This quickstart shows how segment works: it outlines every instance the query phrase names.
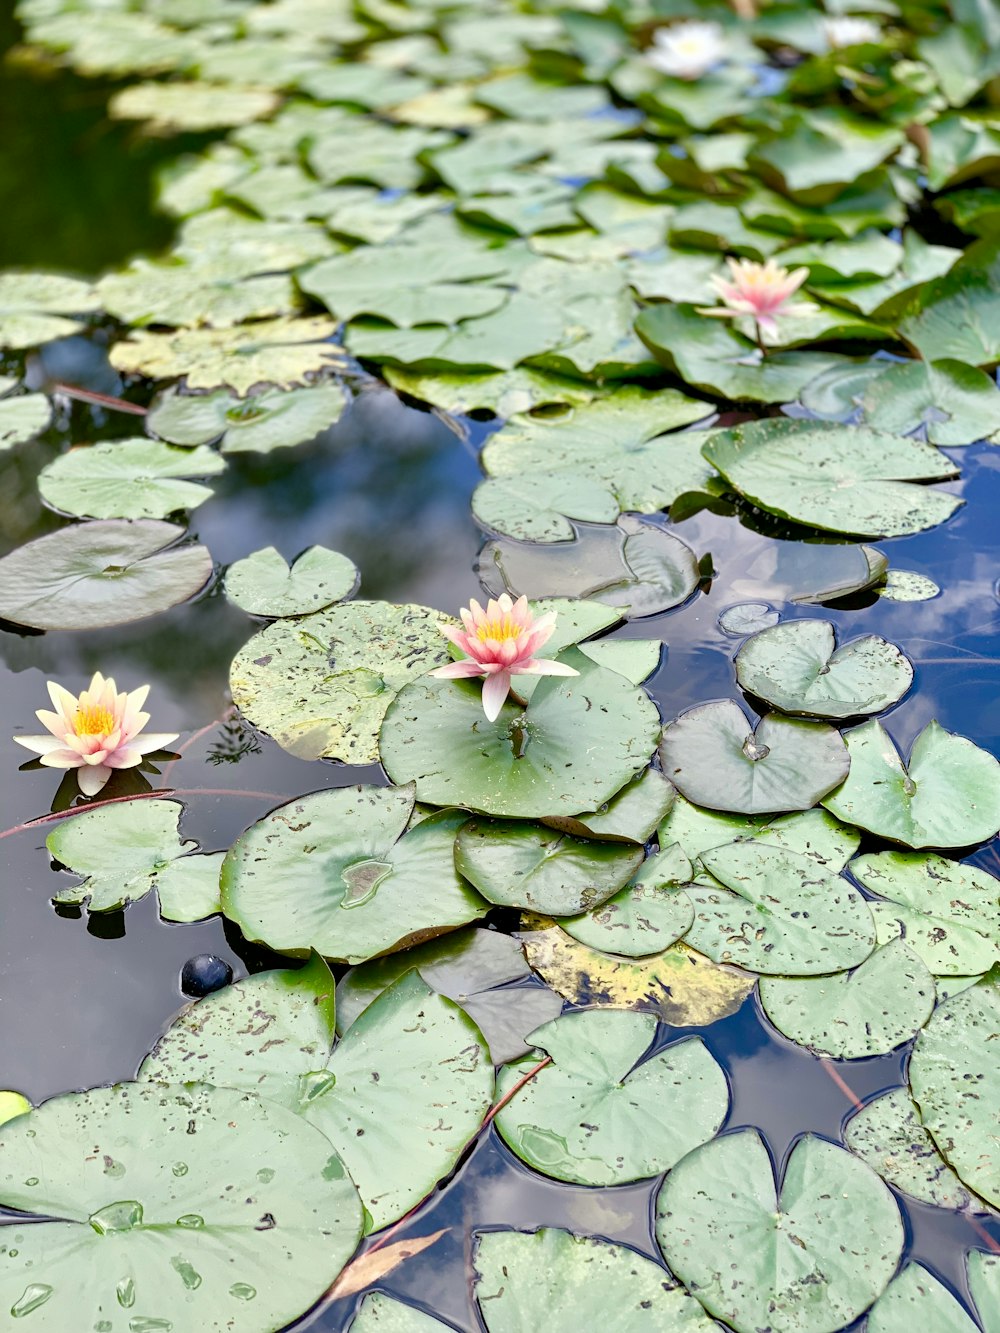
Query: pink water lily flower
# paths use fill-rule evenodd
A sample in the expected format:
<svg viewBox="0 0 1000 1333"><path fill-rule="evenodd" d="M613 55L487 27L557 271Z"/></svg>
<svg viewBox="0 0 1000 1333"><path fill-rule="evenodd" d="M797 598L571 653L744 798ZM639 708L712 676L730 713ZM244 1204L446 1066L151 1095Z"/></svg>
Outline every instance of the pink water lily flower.
<svg viewBox="0 0 1000 1333"><path fill-rule="evenodd" d="M123 769L140 765L145 754L159 749L177 739L177 734L141 734L150 714L140 711L151 687L145 685L131 692L117 691L114 679L94 673L90 686L77 697L55 682L46 682L55 711L39 710L35 714L51 735L14 736L15 742L38 754L43 765L63 769L77 769L80 791L87 796L93 796L101 790L115 769Z"/></svg>
<svg viewBox="0 0 1000 1333"><path fill-rule="evenodd" d="M442 625L440 630L466 655L466 659L453 662L433 670L430 675L442 678L485 677L482 694L484 711L488 720L496 720L511 689L512 676L522 674L564 676L577 676L579 672L557 661L537 658L533 655L550 637L554 629L556 617L554 612L535 618L524 595L514 602L506 593L489 602L485 610L472 598L469 608L460 610L465 631Z"/></svg>
<svg viewBox="0 0 1000 1333"><path fill-rule="evenodd" d="M730 271L730 280L715 274L709 279L723 304L718 307L699 309L698 313L715 317L730 318L750 315L754 319L761 333L773 334L777 332L776 316L799 316L810 313L813 307L807 303L790 303L790 299L808 275L808 269L804 267L789 271L772 259L763 264L746 259L735 260L731 258L727 260Z"/></svg>

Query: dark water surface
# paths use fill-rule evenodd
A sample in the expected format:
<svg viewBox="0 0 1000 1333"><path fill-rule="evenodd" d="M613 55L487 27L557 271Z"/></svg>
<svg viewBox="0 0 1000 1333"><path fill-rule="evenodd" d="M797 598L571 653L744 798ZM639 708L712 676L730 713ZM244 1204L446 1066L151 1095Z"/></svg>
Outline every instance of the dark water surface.
<svg viewBox="0 0 1000 1333"><path fill-rule="evenodd" d="M59 1092L132 1077L142 1057L182 1004L179 969L194 953L218 952L238 976L279 962L216 920L184 926L160 922L152 895L122 913L91 916L49 902L60 883L43 843L50 826L6 833L58 805L59 773L19 770L26 753L0 735L0 921L0 1086L20 1089L35 1102ZM264 456L237 455L190 525L221 566L271 543L289 558L317 541L351 556L362 572L361 596L423 603L451 612L481 590L471 570L481 539L468 507L479 474L473 448L433 414L403 406L389 390L363 393L340 423L311 445ZM50 677L76 692L97 668L128 689L149 681L156 730L179 730L182 757L151 782L175 788L186 803L183 832L209 850L226 847L245 827L278 803L307 790L385 780L379 770L306 763L220 719L227 708L227 665L254 626L217 593L137 625L85 634L0 632L0 693L6 725L29 726ZM39 265L88 273L165 242L171 228L150 212L150 170L157 160L178 155L178 143L148 145L103 118L109 87L63 73L41 80L11 68L0 70L0 107L6 129L0 145L0 265ZM823 610L847 638L874 632L899 645L916 666L915 688L883 721L903 751L931 718L1000 755L1000 610L995 586L1000 560L1000 449L983 445L956 452L964 477L948 486L968 503L937 531L879 544L895 567L927 573L944 589L938 598L913 605L869 597L851 609ZM490 1134L407 1228L410 1235L448 1228L428 1254L402 1264L383 1285L467 1329L479 1328L469 1289L471 1230L482 1227L555 1225L626 1241L656 1258L651 1221L655 1184L595 1190L555 1183L529 1172ZM728 1072L734 1097L728 1127L759 1126L779 1164L798 1135L811 1130L836 1140L853 1103L902 1082L906 1051L858 1062L820 1061L772 1034L751 997L737 1014L703 1033ZM739 642L719 630L717 616L730 605L760 598L786 543L759 534L735 518L702 512L676 528L700 556L710 551L718 574L710 588L677 610L624 627L624 636L664 639L663 666L647 685L667 719L694 703L734 695L732 657ZM40 441L0 455L0 555L60 523L40 507L34 482L38 469L71 441L141 432L141 421L62 400L58 425ZM913 1253L966 1300L963 1254L988 1232L1000 1243L1000 1226L902 1200ZM28 360L29 383L38 388L66 381L116 395L124 387L107 365L99 336L52 344ZM346 1327L358 1298L319 1310L296 1326L333 1333ZM1000 858L992 845L971 858L996 874ZM785 617L817 615L817 608L790 606Z"/></svg>

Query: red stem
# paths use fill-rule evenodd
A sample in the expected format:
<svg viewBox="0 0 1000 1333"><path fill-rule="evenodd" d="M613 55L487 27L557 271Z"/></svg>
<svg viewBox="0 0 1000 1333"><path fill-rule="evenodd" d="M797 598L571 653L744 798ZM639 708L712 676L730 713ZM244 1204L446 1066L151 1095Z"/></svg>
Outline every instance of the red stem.
<svg viewBox="0 0 1000 1333"><path fill-rule="evenodd" d="M53 391L74 399L128 414L143 416L147 414L148 409L144 407L119 398L59 382L53 384Z"/></svg>

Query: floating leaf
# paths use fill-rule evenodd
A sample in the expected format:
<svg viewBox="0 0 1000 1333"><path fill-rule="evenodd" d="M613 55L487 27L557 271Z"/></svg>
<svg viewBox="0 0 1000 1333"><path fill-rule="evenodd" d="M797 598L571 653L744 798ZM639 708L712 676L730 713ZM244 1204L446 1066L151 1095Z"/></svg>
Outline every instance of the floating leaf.
<svg viewBox="0 0 1000 1333"><path fill-rule="evenodd" d="M699 1037L689 1038L648 1055L657 1026L653 1016L599 1009L564 1015L531 1034L531 1040L555 1062L540 1071L496 1117L496 1128L515 1154L535 1169L557 1179L594 1186L606 1186L657 1176L717 1133L728 1113L729 1094L726 1076ZM497 1092L502 1097L538 1060L532 1054L502 1070Z"/></svg>
<svg viewBox="0 0 1000 1333"><path fill-rule="evenodd" d="M176 511L195 508L213 496L211 488L181 478L218 475L226 469L226 462L209 448L183 449L141 437L95 443L85 448L74 448L47 465L39 474L39 490L44 500L59 511L79 517L135 519L164 518Z"/></svg>
<svg viewBox="0 0 1000 1333"><path fill-rule="evenodd" d="M310 440L340 419L348 400L343 388L331 383L322 383L305 389L271 390L251 395L242 400L224 391L203 395L186 395L172 389L156 398L147 417L149 430L174 444L189 446L222 438L222 453L249 452L269 452L274 449L293 446Z"/></svg>
<svg viewBox="0 0 1000 1333"><path fill-rule="evenodd" d="M546 817L543 822L582 837L602 838L611 841L621 840L645 844L651 837L673 802L675 791L657 770L649 768L623 787L618 793L596 811L580 813L569 817ZM586 645L580 645L580 651L586 651Z"/></svg>
<svg viewBox="0 0 1000 1333"><path fill-rule="evenodd" d="M759 987L761 1003L769 1020L781 1033L817 1054L842 1059L858 1059L889 1052L912 1037L929 1018L935 1003L934 981L924 963L898 939L880 947L855 970L824 977L762 977Z"/></svg>
<svg viewBox="0 0 1000 1333"><path fill-rule="evenodd" d="M952 1293L923 1266L910 1262L889 1285L870 1312L866 1325L867 1333L909 1333L915 1326L933 1328L935 1333L978 1333L979 1327Z"/></svg>
<svg viewBox="0 0 1000 1333"><path fill-rule="evenodd" d="M526 709L508 699L494 723L484 717L479 682L425 678L403 688L386 713L380 737L381 761L393 782L415 782L418 799L437 805L461 805L478 812L511 818L534 818L591 811L612 797L647 764L656 739L659 715L647 695L615 673L594 665L579 652L564 652L561 659L579 671L576 677L543 677Z"/></svg>
<svg viewBox="0 0 1000 1333"><path fill-rule="evenodd" d="M920 1119L919 1113L905 1088L896 1088L875 1098L850 1117L844 1128L844 1143L891 1185L914 1198L930 1205L952 1209L966 1209L971 1198L959 1179L943 1159Z"/></svg>
<svg viewBox="0 0 1000 1333"><path fill-rule="evenodd" d="M466 816L460 811L442 811L405 831L413 806L413 790L356 786L319 792L297 798L265 816L237 839L226 856L221 875L222 908L248 938L265 942L274 950L293 953L314 949L328 958L355 963L427 940L485 914L487 906L456 873L453 855L454 839ZM280 896L272 891L276 881L283 885Z"/></svg>
<svg viewBox="0 0 1000 1333"><path fill-rule="evenodd" d="M0 452L27 441L42 433L50 425L52 417L52 407L47 397L39 392L0 399ZM6 391L0 377L0 395ZM2 324L0 324L0 339L2 339ZM0 311L0 322L4 317Z"/></svg>
<svg viewBox="0 0 1000 1333"><path fill-rule="evenodd" d="M264 548L231 565L226 575L225 590L228 600L250 614L278 618L307 615L349 597L359 583L358 569L348 557L322 546L313 546L298 556L290 567L274 547Z"/></svg>
<svg viewBox="0 0 1000 1333"><path fill-rule="evenodd" d="M634 685L641 684L660 667L664 646L662 640L625 640L621 639L579 645L581 652L598 665L615 671Z"/></svg>
<svg viewBox="0 0 1000 1333"><path fill-rule="evenodd" d="M505 419L541 406L582 404L590 401L601 392L595 385L522 366L502 373L454 374L422 374L403 367L385 366L383 376L392 387L417 399L431 403L453 414L467 414L474 411L489 411Z"/></svg>
<svg viewBox="0 0 1000 1333"><path fill-rule="evenodd" d="M672 1283L664 1269L630 1248L552 1228L532 1232L498 1231L477 1233L474 1255L477 1299L488 1333L524 1333L530 1329L545 1329L550 1333L574 1333L582 1327L613 1327L617 1333L645 1333L654 1326L658 1333L711 1333L713 1326L687 1292Z"/></svg>
<svg viewBox="0 0 1000 1333"><path fill-rule="evenodd" d="M916 572L900 570L890 570L886 575L885 585L878 591L880 596L890 601L905 602L929 600L939 595L941 591L940 587L926 575Z"/></svg>
<svg viewBox="0 0 1000 1333"><path fill-rule="evenodd" d="M928 283L916 294L899 325L899 332L925 360L943 359L960 361L972 366L993 367L1000 358L1000 335L996 333L1000 298L996 274L1000 271L1000 252L996 238L991 237L970 248L950 271Z"/></svg>
<svg viewBox="0 0 1000 1333"><path fill-rule="evenodd" d="M154 264L139 260L123 271L106 274L96 288L105 310L132 327L162 325L175 327L208 324L216 327L237 324L247 320L291 314L301 306L301 300L290 277L284 273L249 276L239 272L232 274L208 264Z"/></svg>
<svg viewBox="0 0 1000 1333"><path fill-rule="evenodd" d="M1000 1069L993 1055L1000 1014L1000 989L995 971L975 985L939 1005L915 1043L909 1066L910 1087L924 1123L940 1151L968 1187L996 1206L1000 1206L1000 1148L996 1132L996 1108L1000 1101Z"/></svg>
<svg viewBox="0 0 1000 1333"><path fill-rule="evenodd" d="M66 317L93 313L100 309L100 303L92 287L85 282L58 274L31 272L0 272L0 347L19 349L32 347L77 333L83 326L79 319Z"/></svg>
<svg viewBox="0 0 1000 1333"><path fill-rule="evenodd" d="M619 502L609 489L599 482L583 477L572 477L556 472L534 472L529 475L486 480L477 487L472 497L473 514L483 528L523 541L542 542L562 542L574 539L575 530L570 520L613 523L621 512Z"/></svg>
<svg viewBox="0 0 1000 1333"><path fill-rule="evenodd" d="M891 365L869 382L860 402L865 420L873 428L904 435L914 434L938 446L964 446L989 435L1000 427L1000 392L992 378L974 367L957 360L938 360L928 363L921 361Z"/></svg>
<svg viewBox="0 0 1000 1333"><path fill-rule="evenodd" d="M199 1328L229 1328L240 1333L265 1333L293 1322L317 1300L353 1253L362 1227L358 1194L325 1135L278 1105L223 1087L129 1083L58 1097L4 1126L0 1138L0 1199L6 1207L38 1215L17 1228L17 1245L5 1247L0 1306L31 1319L31 1329L52 1333L114 1321L116 1328L154 1329L179 1320Z"/></svg>
<svg viewBox="0 0 1000 1333"><path fill-rule="evenodd" d="M833 623L820 620L796 620L760 632L743 644L734 661L740 687L786 714L838 719L882 711L896 704L913 684L913 668L899 648L874 634L851 640L837 649Z"/></svg>
<svg viewBox="0 0 1000 1333"><path fill-rule="evenodd" d="M365 1296L350 1327L350 1333L454 1333L453 1326L445 1324L416 1308L393 1299L376 1290ZM400 1241L397 1245L413 1247L419 1242ZM380 1250L375 1253L381 1257L385 1250Z"/></svg>
<svg viewBox="0 0 1000 1333"><path fill-rule="evenodd" d="M957 470L948 458L930 445L877 431L827 422L806 422L772 418L713 434L704 447L705 456L740 494L771 513L825 530L871 537L905 535L933 527L947 519L962 503L957 497L910 483L954 478Z"/></svg>
<svg viewBox="0 0 1000 1333"><path fill-rule="evenodd" d="M403 684L450 660L439 626L447 620L442 614L420 606L357 601L316 613L306 626L280 621L260 632L236 655L230 670L230 686L235 703L252 723L274 738L285 749L302 759L337 758L349 763L373 763L379 758L378 733L388 706Z"/></svg>
<svg viewBox="0 0 1000 1333"><path fill-rule="evenodd" d="M753 731L742 710L732 700L701 705L686 711L664 728L659 752L664 774L690 801L709 808L753 814L809 809L847 777L850 759L840 734L825 724L767 715Z"/></svg>
<svg viewBox="0 0 1000 1333"><path fill-rule="evenodd" d="M730 607L719 616L718 623L723 632L734 637L741 637L772 628L779 623L780 613L772 608L767 603L749 602Z"/></svg>
<svg viewBox="0 0 1000 1333"><path fill-rule="evenodd" d="M836 817L888 839L914 848L967 846L992 838L1000 828L1000 765L992 755L931 721L917 737L905 766L889 734L874 720L845 733L851 768L844 785L822 802Z"/></svg>
<svg viewBox="0 0 1000 1333"><path fill-rule="evenodd" d="M723 1136L693 1152L669 1174L657 1197L656 1234L667 1262L707 1310L743 1333L769 1327L776 1333L825 1333L851 1323L873 1303L892 1278L903 1249L904 1231L898 1208L889 1190L865 1164L842 1149L810 1134L798 1139L788 1159L778 1200L768 1151L755 1129Z"/></svg>
<svg viewBox="0 0 1000 1333"><path fill-rule="evenodd" d="M237 86L231 83L219 84L192 82L150 82L134 84L115 94L109 103L108 114L115 119L147 121L150 132L161 133L203 131L246 124L264 118L277 109L280 103L279 95L270 89Z"/></svg>
<svg viewBox="0 0 1000 1333"><path fill-rule="evenodd" d="M888 560L877 548L861 544L833 545L823 542L803 542L799 540L772 541L738 573L730 586L734 595L759 596L802 603L828 603L880 586L887 576Z"/></svg>
<svg viewBox="0 0 1000 1333"><path fill-rule="evenodd" d="M662 951L685 935L694 920L694 909L690 898L676 887L688 883L692 874L691 864L676 844L648 857L627 886L598 907L582 915L563 920L559 923L568 935L591 948L631 958L645 957Z"/></svg>
<svg viewBox="0 0 1000 1333"><path fill-rule="evenodd" d="M181 603L199 591L213 574L210 553L202 545L173 546L183 535L183 529L165 522L147 521L107 521L70 526L31 541L0 560L0 618L39 629L90 629L143 619Z"/></svg>
<svg viewBox="0 0 1000 1333"><path fill-rule="evenodd" d="M746 841L772 846L810 858L831 875L842 871L860 844L860 834L830 817L825 810L814 809L773 818L720 813L693 805L682 796L678 796L658 831L659 845L664 848L676 843L697 868L704 853L715 848Z"/></svg>

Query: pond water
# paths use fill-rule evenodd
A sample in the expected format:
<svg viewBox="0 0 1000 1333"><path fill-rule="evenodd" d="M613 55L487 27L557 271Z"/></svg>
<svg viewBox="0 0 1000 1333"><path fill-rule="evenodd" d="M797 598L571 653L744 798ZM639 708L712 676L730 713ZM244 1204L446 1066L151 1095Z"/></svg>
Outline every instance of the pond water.
<svg viewBox="0 0 1000 1333"><path fill-rule="evenodd" d="M870 589L818 605L791 600L814 576L808 562L840 540L726 500L657 523L683 540L714 574L678 606L619 625L613 638L663 641L661 663L644 684L666 722L707 701L743 698L734 680L733 657L743 639L720 627L720 615L754 601L780 611L782 624L820 617L836 625L840 641L874 633L899 647L914 667L914 687L880 719L903 755L931 720L1000 756L1000 608L996 577L1000 561L1000 449L982 442L944 451L962 474L935 487L965 502L951 518L928 530L873 541L894 569L924 574L941 588L929 601L895 601ZM232 967L234 980L288 965L286 956L249 941L223 916L181 925L160 919L154 893L120 911L99 912L50 901L69 882L44 843L59 821L23 826L75 800L72 774L22 764L26 755L5 741L0 778L4 899L0 951L0 1085L21 1091L35 1106L60 1093L128 1080L188 999L180 988L180 969L195 954L217 954ZM479 412L453 420L369 377L337 423L295 449L230 454L211 498L188 516L189 533L209 549L218 570L270 545L289 559L316 543L347 555L360 571L359 599L421 604L451 615L483 593L474 568L485 537L469 506L482 474L478 450L503 423ZM107 628L38 631L6 622L0 630L0 693L6 735L30 730L50 679L78 694L98 670L129 688L148 681L154 728L179 732L176 753L139 778L116 773L103 795L135 795L143 786L170 788L184 804L183 833L206 851L226 850L255 820L306 791L390 782L380 766L298 759L230 709L230 662L259 625L225 598L220 579L210 591L150 618ZM152 206L154 173L183 152L201 151L225 131L153 139L105 116L108 99L125 85L19 60L0 69L0 102L9 131L0 145L0 266L94 275L169 245L175 224ZM474 1232L554 1227L625 1244L662 1263L655 1236L655 1200L661 1177L604 1188L563 1183L530 1168L490 1129L392 1239L444 1235L380 1279L379 1288L463 1331L485 1328L472 1285ZM848 1117L880 1093L906 1085L912 1039L872 1058L822 1059L774 1030L754 989L731 1015L702 1025L659 1025L655 1050L688 1036L701 1036L728 1079L731 1101L724 1131L756 1127L780 1172L801 1136L814 1133L840 1145ZM55 423L37 438L0 452L0 557L65 524L38 495L37 474L70 446L143 434L140 417L66 395L62 385L147 406L154 385L116 371L108 360L112 323L24 351L9 351L0 367L55 401ZM969 1249L1000 1253L1000 1221L983 1201L960 1211L921 1203L897 1189L907 1259L925 1265L977 1316L965 1266ZM361 1297L327 1301L288 1327L338 1333L351 1327ZM947 853L1000 875L998 843L993 840ZM716 394L724 426L773 409L733 405ZM518 912L497 906L478 924L516 933ZM864 833L861 852L883 850L887 843ZM18 28L7 19L0 35L13 46ZM985 1333L999 1326L980 1308ZM864 1329L864 1315L843 1328Z"/></svg>

